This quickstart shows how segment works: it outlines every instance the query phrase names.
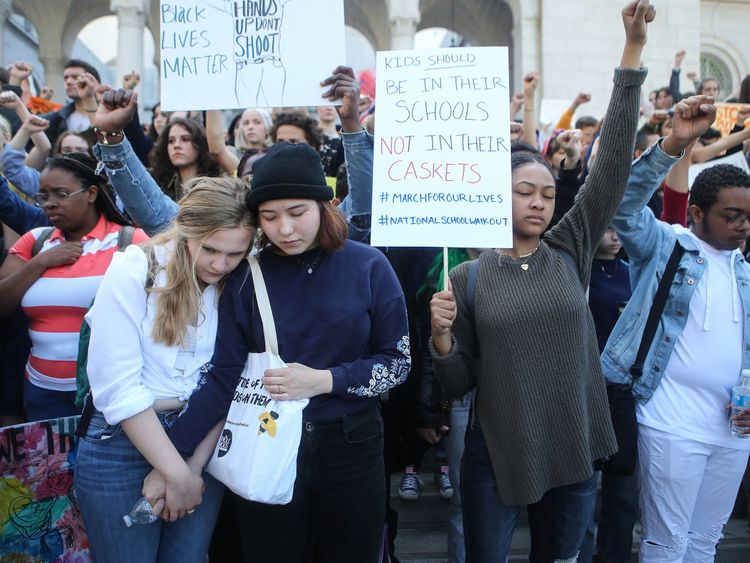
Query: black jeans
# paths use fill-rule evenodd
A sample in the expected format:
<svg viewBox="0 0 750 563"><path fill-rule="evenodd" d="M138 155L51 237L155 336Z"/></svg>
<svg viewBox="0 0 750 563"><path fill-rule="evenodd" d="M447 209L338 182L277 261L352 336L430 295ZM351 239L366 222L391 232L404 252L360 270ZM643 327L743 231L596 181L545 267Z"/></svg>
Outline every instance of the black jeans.
<svg viewBox="0 0 750 563"><path fill-rule="evenodd" d="M305 422L298 457L296 482L292 501L286 505L270 505L241 500L238 505L238 513L246 562L277 561L288 563L376 563L382 546L385 514L385 481L383 457L383 424L377 405L361 412L323 423Z"/></svg>

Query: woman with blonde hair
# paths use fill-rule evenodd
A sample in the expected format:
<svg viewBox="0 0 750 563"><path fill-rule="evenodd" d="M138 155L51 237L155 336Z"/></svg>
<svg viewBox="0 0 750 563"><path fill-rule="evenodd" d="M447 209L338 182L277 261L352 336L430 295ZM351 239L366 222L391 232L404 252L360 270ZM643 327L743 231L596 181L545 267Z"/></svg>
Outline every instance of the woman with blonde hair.
<svg viewBox="0 0 750 563"><path fill-rule="evenodd" d="M213 352L217 328L217 304L226 278L246 256L255 232L254 219L244 200L245 184L232 178L199 178L190 182L171 227L142 246L132 246L116 256L103 280L95 303L85 318L92 327L87 368L95 410L85 436L80 440L76 472L76 492L81 505L94 558L105 562L158 561L204 562L223 493L223 486L207 475L202 476L202 469L213 450L218 434L210 432L197 448L193 457L183 460L164 432L185 404L191 393L199 386ZM166 483L166 494L152 509L164 519L147 526L125 527L122 519L141 497L144 479L156 467Z"/></svg>
<svg viewBox="0 0 750 563"><path fill-rule="evenodd" d="M242 152L252 149L266 150L271 144L270 132L273 122L271 115L267 110L259 108L250 108L243 111L239 124L235 133L235 147Z"/></svg>
<svg viewBox="0 0 750 563"><path fill-rule="evenodd" d="M219 110L210 110L206 112L206 133L209 152L227 174L242 176L240 164L245 158L264 154L272 142L270 134L272 126L272 119L269 112L260 108L248 108L241 114L235 130L233 147L227 143L226 132L223 125L223 118Z"/></svg>

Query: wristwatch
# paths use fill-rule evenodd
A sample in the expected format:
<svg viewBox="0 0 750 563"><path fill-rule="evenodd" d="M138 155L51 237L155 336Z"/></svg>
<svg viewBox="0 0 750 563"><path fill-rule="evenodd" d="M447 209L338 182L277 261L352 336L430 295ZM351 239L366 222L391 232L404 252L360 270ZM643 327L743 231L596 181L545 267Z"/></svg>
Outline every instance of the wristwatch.
<svg viewBox="0 0 750 563"><path fill-rule="evenodd" d="M99 144L104 145L110 145L119 144L123 140L125 136L123 131L115 132L111 132L103 131L95 127L94 132L97 138Z"/></svg>

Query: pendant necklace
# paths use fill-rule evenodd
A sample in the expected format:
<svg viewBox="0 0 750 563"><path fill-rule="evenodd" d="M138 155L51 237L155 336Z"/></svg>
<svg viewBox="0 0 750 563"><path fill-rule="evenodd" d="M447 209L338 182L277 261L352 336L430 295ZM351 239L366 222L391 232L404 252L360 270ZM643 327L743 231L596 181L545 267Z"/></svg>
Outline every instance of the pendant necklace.
<svg viewBox="0 0 750 563"><path fill-rule="evenodd" d="M297 258L297 263L301 266L307 267L307 273L312 274L320 259L322 255L322 251L319 251L316 256L311 262L307 262L301 259L302 258Z"/></svg>
<svg viewBox="0 0 750 563"><path fill-rule="evenodd" d="M521 261L520 266L523 271L528 271L529 267L528 262L530 258L539 248L539 244L530 252L525 254L519 255L515 257L499 248L496 249L496 253L499 255L506 255L512 259ZM502 265L500 261L498 262Z"/></svg>
<svg viewBox="0 0 750 563"><path fill-rule="evenodd" d="M608 278L613 278L616 274L618 270L618 262L616 259L614 262L614 268L612 272L611 273L607 272L604 266L604 264L600 264L600 268L603 274Z"/></svg>

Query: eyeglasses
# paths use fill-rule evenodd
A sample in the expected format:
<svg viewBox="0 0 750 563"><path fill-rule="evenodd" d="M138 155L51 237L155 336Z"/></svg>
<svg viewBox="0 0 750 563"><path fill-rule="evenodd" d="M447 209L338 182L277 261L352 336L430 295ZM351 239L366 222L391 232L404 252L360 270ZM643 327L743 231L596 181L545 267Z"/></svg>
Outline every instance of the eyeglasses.
<svg viewBox="0 0 750 563"><path fill-rule="evenodd" d="M737 215L726 216L725 214L724 219L725 219L727 228L738 228L743 227L745 222L750 220L750 215L746 214L735 214Z"/></svg>
<svg viewBox="0 0 750 563"><path fill-rule="evenodd" d="M79 190L71 193L69 193L62 191L53 191L49 193L37 193L32 196L37 207L41 207L47 204L50 200L50 199L59 204L64 202L76 195L86 191L90 188L83 188Z"/></svg>

